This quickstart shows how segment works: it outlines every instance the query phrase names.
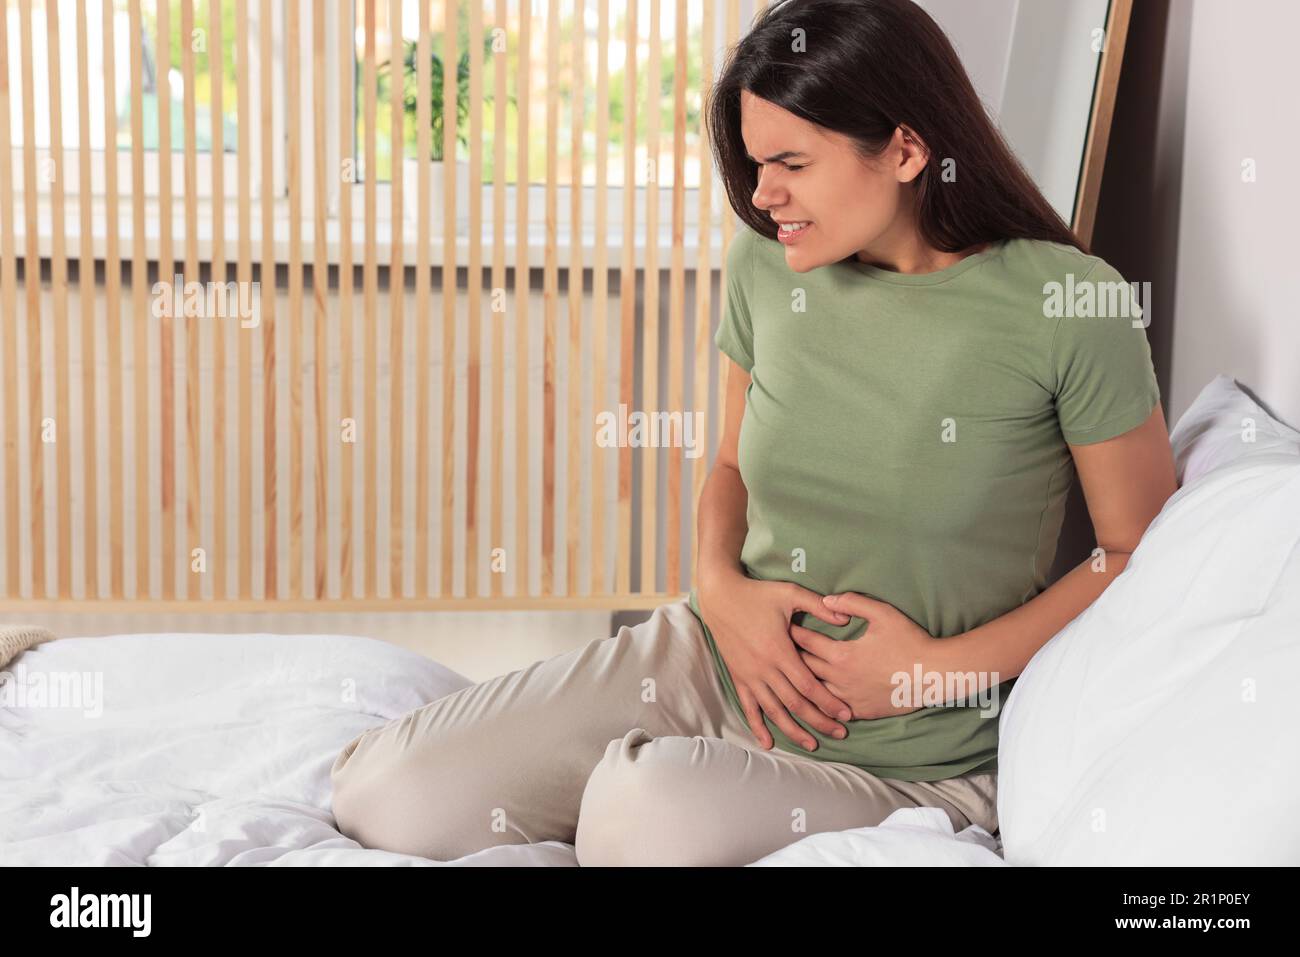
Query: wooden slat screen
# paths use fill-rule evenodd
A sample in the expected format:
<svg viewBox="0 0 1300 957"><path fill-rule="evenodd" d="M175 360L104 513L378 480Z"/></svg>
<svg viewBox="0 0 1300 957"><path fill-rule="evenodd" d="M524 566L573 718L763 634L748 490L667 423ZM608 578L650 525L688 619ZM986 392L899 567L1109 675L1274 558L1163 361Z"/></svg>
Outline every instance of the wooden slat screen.
<svg viewBox="0 0 1300 957"><path fill-rule="evenodd" d="M0 476L4 514L0 606L261 609L650 607L685 594L693 579L695 508L716 441L725 386L713 342L735 219L717 188L697 105L719 57L763 0L592 0L104 0L0 0ZM655 448L597 444L597 413L703 415L698 457L671 439ZM169 315L197 281L209 305L220 290L233 297L218 316ZM381 180L380 144L386 140L389 169Z"/></svg>

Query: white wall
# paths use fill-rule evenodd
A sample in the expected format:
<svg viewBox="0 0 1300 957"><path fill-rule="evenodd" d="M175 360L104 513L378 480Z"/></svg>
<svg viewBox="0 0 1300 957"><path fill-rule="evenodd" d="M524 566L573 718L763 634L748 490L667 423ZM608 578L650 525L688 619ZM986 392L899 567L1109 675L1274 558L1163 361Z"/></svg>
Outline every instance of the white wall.
<svg viewBox="0 0 1300 957"><path fill-rule="evenodd" d="M1293 161L1300 152L1300 128L1293 96L1300 83L1300 59L1295 48L1300 34L1300 5L1284 0L1241 0L1232 4L1192 0L1170 4L1170 36L1187 29L1189 38L1185 78L1177 61L1168 63L1162 97L1165 115L1185 96L1185 127L1172 122L1162 131L1162 153L1177 154L1175 138L1182 135L1180 167L1163 171L1165 177L1182 176L1177 198L1177 251L1169 419L1171 427L1204 385L1220 372L1234 377L1278 417L1294 427L1300 426L1300 275L1296 234L1300 188ZM1256 182L1242 182L1242 163L1249 158L1256 163Z"/></svg>

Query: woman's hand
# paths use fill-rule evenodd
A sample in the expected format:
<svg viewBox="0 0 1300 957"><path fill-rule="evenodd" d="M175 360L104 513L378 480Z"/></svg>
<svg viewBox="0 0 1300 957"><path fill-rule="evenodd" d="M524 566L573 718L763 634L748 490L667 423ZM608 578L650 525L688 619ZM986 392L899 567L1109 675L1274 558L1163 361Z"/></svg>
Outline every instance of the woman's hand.
<svg viewBox="0 0 1300 957"><path fill-rule="evenodd" d="M840 641L797 625L792 626L790 636L801 647L800 658L829 691L850 705L854 719L872 719L905 714L920 709L919 699L922 689L912 687L915 666L919 664L924 672L927 662L933 660L938 641L901 611L888 603L853 592L825 596L824 607L867 620L867 628L858 638ZM897 686L894 675L906 675L899 704L894 701Z"/></svg>
<svg viewBox="0 0 1300 957"><path fill-rule="evenodd" d="M830 693L800 658L799 649L791 638L791 615L802 610L833 625L847 625L850 616L826 608L820 594L788 582L755 580L737 570L702 580L697 595L701 612L730 674L753 735L766 750L774 744L760 713L765 713L790 739L812 751L818 741L792 719L791 712L824 733L843 739L848 731L833 718L849 719L851 710L847 702Z"/></svg>

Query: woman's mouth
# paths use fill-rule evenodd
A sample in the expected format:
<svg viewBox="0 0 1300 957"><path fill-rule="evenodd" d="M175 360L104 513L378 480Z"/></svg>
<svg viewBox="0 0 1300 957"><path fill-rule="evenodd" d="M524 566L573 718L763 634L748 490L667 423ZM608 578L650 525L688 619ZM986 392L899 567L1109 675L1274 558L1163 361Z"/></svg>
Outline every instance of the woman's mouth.
<svg viewBox="0 0 1300 957"><path fill-rule="evenodd" d="M779 224L778 229L778 240L784 244L791 244L798 241L812 226L812 222L795 222L787 224Z"/></svg>

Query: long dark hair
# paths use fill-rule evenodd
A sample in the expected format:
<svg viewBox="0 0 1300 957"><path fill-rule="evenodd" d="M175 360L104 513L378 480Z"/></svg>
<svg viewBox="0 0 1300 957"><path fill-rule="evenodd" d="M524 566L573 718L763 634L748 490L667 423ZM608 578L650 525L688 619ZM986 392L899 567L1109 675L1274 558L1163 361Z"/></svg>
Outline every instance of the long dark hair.
<svg viewBox="0 0 1300 957"><path fill-rule="evenodd" d="M988 116L947 36L925 11L910 0L775 0L726 56L720 78L707 95L704 112L715 161L732 207L745 225L774 240L778 226L751 202L757 183L756 167L747 157L741 134L741 90L746 90L814 124L848 136L863 157L879 155L900 124L915 132L929 149L929 161L913 182L920 235L935 249L953 253L983 243L1016 238L1042 239L1089 251L1046 200ZM955 161L955 181L944 182L938 165L949 158Z"/></svg>

